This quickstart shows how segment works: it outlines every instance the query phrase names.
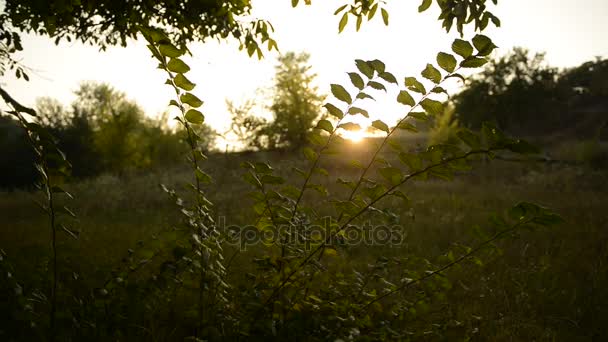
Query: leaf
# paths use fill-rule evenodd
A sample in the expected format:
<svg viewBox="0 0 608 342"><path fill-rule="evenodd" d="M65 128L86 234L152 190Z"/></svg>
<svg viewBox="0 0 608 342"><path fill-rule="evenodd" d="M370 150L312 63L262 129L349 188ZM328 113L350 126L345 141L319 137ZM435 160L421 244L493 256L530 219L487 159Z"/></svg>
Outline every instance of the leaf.
<svg viewBox="0 0 608 342"><path fill-rule="evenodd" d="M396 126L400 129L407 130L416 133L418 132L418 129L413 125L409 123L402 121Z"/></svg>
<svg viewBox="0 0 608 342"><path fill-rule="evenodd" d="M305 156L309 161L313 161L317 159L317 154L315 151L308 147L306 147L302 149Z"/></svg>
<svg viewBox="0 0 608 342"><path fill-rule="evenodd" d="M460 39L457 39L453 42L452 47L452 51L464 58L466 58L470 57L473 53L473 46L468 42L464 40Z"/></svg>
<svg viewBox="0 0 608 342"><path fill-rule="evenodd" d="M339 125L338 128L341 128L347 131L356 131L361 130L361 128L359 124L354 123L350 122L346 122Z"/></svg>
<svg viewBox="0 0 608 342"><path fill-rule="evenodd" d="M202 124L204 121L204 115L199 111L195 109L189 109L185 114L184 116L187 121L194 124Z"/></svg>
<svg viewBox="0 0 608 342"><path fill-rule="evenodd" d="M190 81L182 74L177 74L174 79L174 82L176 86L187 91L190 91L195 88L195 84Z"/></svg>
<svg viewBox="0 0 608 342"><path fill-rule="evenodd" d="M294 7L295 8L298 4L299 0L291 0L291 4L293 8Z"/></svg>
<svg viewBox="0 0 608 342"><path fill-rule="evenodd" d="M374 17L376 13L378 8L378 4L377 3L373 5L368 13L368 20L370 20Z"/></svg>
<svg viewBox="0 0 608 342"><path fill-rule="evenodd" d="M440 83L442 76L439 70L435 68L432 64L427 64L426 68L422 71L421 75L425 78L431 80L432 82L436 84Z"/></svg>
<svg viewBox="0 0 608 342"><path fill-rule="evenodd" d="M348 5L343 5L341 6L335 10L334 15L337 15L338 14L345 9Z"/></svg>
<svg viewBox="0 0 608 342"><path fill-rule="evenodd" d="M357 16L356 27L356 28L357 33L360 29L363 21L363 17L360 15Z"/></svg>
<svg viewBox="0 0 608 342"><path fill-rule="evenodd" d="M264 184L282 184L284 183L284 179L281 177L268 174L264 174L260 179L261 183Z"/></svg>
<svg viewBox="0 0 608 342"><path fill-rule="evenodd" d="M338 118L338 119L342 119L344 115L344 113L338 108L334 105L330 103L327 103L323 106L327 109L329 113L330 114Z"/></svg>
<svg viewBox="0 0 608 342"><path fill-rule="evenodd" d="M344 29L346 26L348 22L348 12L345 12L341 18L340 22L339 23L339 33L341 33Z"/></svg>
<svg viewBox="0 0 608 342"><path fill-rule="evenodd" d="M405 77L404 82L405 86L409 89L416 92L423 94L427 93L426 92L425 86L414 77Z"/></svg>
<svg viewBox="0 0 608 342"><path fill-rule="evenodd" d="M414 172L422 169L422 161L419 155L408 153L400 153L399 156L400 160L406 165L407 165L410 170Z"/></svg>
<svg viewBox="0 0 608 342"><path fill-rule="evenodd" d="M477 149L481 146L480 137L475 134L469 130L467 129L462 129L461 131L457 132L457 136L468 146L472 149Z"/></svg>
<svg viewBox="0 0 608 342"><path fill-rule="evenodd" d="M367 62L360 59L356 59L355 62L357 69L370 80L373 76L374 70Z"/></svg>
<svg viewBox="0 0 608 342"><path fill-rule="evenodd" d="M443 105L441 102L427 98L420 103L424 110L431 115L438 115L442 113L443 111Z"/></svg>
<svg viewBox="0 0 608 342"><path fill-rule="evenodd" d="M175 58L177 58L184 54L183 53L183 52L178 49L173 45L169 43L161 43L163 44L159 44L158 49L161 54L162 55L166 57Z"/></svg>
<svg viewBox="0 0 608 342"><path fill-rule="evenodd" d="M375 101L375 99L373 97L366 93L362 92L359 92L361 93L357 94L356 98L359 99L370 99Z"/></svg>
<svg viewBox="0 0 608 342"><path fill-rule="evenodd" d="M457 63L457 62L456 58L452 55L447 53L442 52L438 53L438 54L436 59L439 66L444 70L450 73L454 71L456 67Z"/></svg>
<svg viewBox="0 0 608 342"><path fill-rule="evenodd" d="M408 117L412 117L416 119L417 120L422 121L426 121L428 120L428 116L423 112L410 112L408 115Z"/></svg>
<svg viewBox="0 0 608 342"><path fill-rule="evenodd" d="M378 82L374 81L370 81L369 80L368 85L374 89L378 90L382 90L386 92L386 89L384 85Z"/></svg>
<svg viewBox="0 0 608 342"><path fill-rule="evenodd" d="M180 98L181 102L189 105L192 107L197 108L203 105L203 101L201 100L196 96L190 93L185 93L180 96Z"/></svg>
<svg viewBox="0 0 608 342"><path fill-rule="evenodd" d="M402 173L400 169L393 167L383 167L385 168L380 168L378 171L382 177L383 177L391 183L391 184L396 185L400 183L402 179Z"/></svg>
<svg viewBox="0 0 608 342"><path fill-rule="evenodd" d="M178 58L171 58L169 62L167 64L167 69L170 71L181 74L188 72L190 69L190 67L180 59Z"/></svg>
<svg viewBox="0 0 608 342"><path fill-rule="evenodd" d="M360 114L365 117L368 118L369 116L368 112L366 110L356 107L351 107L348 112L349 114L353 115Z"/></svg>
<svg viewBox="0 0 608 342"><path fill-rule="evenodd" d="M414 106L415 105L415 101L413 97L405 90L401 90L397 97L397 101L402 104L410 106Z"/></svg>
<svg viewBox="0 0 608 342"><path fill-rule="evenodd" d="M421 13L425 11L431 6L432 2L432 0L423 0L423 1L419 7L418 8L419 13Z"/></svg>
<svg viewBox="0 0 608 342"><path fill-rule="evenodd" d="M363 80L359 74L354 72L349 72L348 74L352 84L361 91L364 87L364 85L365 85Z"/></svg>
<svg viewBox="0 0 608 342"><path fill-rule="evenodd" d="M477 68L483 66L489 61L485 58L479 57L470 57L460 62L461 67L466 68Z"/></svg>
<svg viewBox="0 0 608 342"><path fill-rule="evenodd" d="M348 92L347 92L343 86L336 84L331 84L331 91L334 96L339 100L347 103L350 104L352 103L352 98Z"/></svg>
<svg viewBox="0 0 608 342"><path fill-rule="evenodd" d="M386 81L387 82L395 84L398 84L397 80L393 74L389 72L384 71L384 72L379 73L379 77Z"/></svg>
<svg viewBox="0 0 608 342"><path fill-rule="evenodd" d="M196 170L196 176L199 181L203 183L211 183L212 178L211 177L211 176L206 173L198 168Z"/></svg>
<svg viewBox="0 0 608 342"><path fill-rule="evenodd" d="M387 124L380 120L376 120L372 122L372 126L387 133L389 133L389 128Z"/></svg>
<svg viewBox="0 0 608 342"><path fill-rule="evenodd" d="M474 46L477 50L479 56L486 56L492 53L492 52L497 46L493 43L489 37L483 35L477 34L472 40Z"/></svg>
<svg viewBox="0 0 608 342"><path fill-rule="evenodd" d="M383 8L382 7L381 12L382 18L385 25L388 26L389 22L389 14L387 10Z"/></svg>
<svg viewBox="0 0 608 342"><path fill-rule="evenodd" d="M330 121L323 119L319 121L316 127L316 128L321 129L328 132L328 133L332 133L334 129L333 130L333 126Z"/></svg>
<svg viewBox="0 0 608 342"><path fill-rule="evenodd" d="M464 84L466 80L461 74L455 73L453 74L451 74L446 77L446 79L449 78L456 78L460 79Z"/></svg>
<svg viewBox="0 0 608 342"><path fill-rule="evenodd" d="M385 72L385 64L381 61L377 59L375 59L369 62L369 63L375 71L379 74Z"/></svg>

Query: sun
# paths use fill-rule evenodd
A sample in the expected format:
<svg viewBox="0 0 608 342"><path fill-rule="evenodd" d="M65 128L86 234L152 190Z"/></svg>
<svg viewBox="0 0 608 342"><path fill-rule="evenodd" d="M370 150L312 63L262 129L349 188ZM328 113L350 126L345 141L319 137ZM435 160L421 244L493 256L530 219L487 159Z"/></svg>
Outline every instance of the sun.
<svg viewBox="0 0 608 342"><path fill-rule="evenodd" d="M365 131L361 130L343 130L341 134L343 138L344 138L351 141L351 142L356 143L360 142L362 139L366 137Z"/></svg>

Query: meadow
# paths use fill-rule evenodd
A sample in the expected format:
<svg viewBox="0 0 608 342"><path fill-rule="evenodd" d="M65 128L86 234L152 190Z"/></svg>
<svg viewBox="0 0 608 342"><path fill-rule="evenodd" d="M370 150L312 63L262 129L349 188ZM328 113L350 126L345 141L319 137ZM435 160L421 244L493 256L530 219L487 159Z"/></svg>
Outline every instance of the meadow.
<svg viewBox="0 0 608 342"><path fill-rule="evenodd" d="M402 189L410 199L409 205L390 199L384 204L397 214L393 223L402 229L403 240L398 246L364 245L340 248L328 265L334 273L346 268L365 269L380 256L400 258L406 257L436 259L457 244L474 244L476 226L484 226L494 213L499 213L520 201L530 201L552 209L564 218L565 223L549 229L520 232L502 241L477 264L464 263L448 271L451 283L444 296L418 308L421 318L412 323L412 329L432 329L433 322L445 322L441 338L430 332L426 340L444 340L465 339L505 341L550 341L601 340L607 338L608 296L608 217L606 211L608 200L608 174L605 170L582 163L569 164L531 161L477 160L472 171L457 176L453 181L433 180L411 183ZM158 184L181 191L192 178L187 166L178 164L160 170L117 176L108 174L64 186L76 200L62 199L78 217L70 226L79 232L78 240L62 235L58 243L60 274L66 288L77 282L84 284L84 288L98 289L113 276L113 269L143 246L153 246L162 234L178 226L182 218L175 205ZM43 287L48 282L49 244L48 221L36 204L41 195L27 191L0 192L1 247L5 253L3 262L10 265L24 292ZM214 204L213 213L230 225L248 225L253 218L252 201L248 196L252 188L242 180L241 162L267 161L293 185L302 182L293 168L305 168L306 162L293 152L212 153L202 166L214 179L208 187L208 197ZM367 160L374 139L357 143L347 143L341 152L324 159L322 163L332 176L322 179L331 194L346 193L333 174L343 178L356 177L356 171L348 164L351 159ZM237 288L248 285L245 275L256 268L254 261L261 247L254 245L241 252L232 245L224 250L228 263L227 276ZM129 283L145 281L158 265L151 262L129 272ZM321 195L312 191L304 197L304 202L314 207ZM13 327L5 326L0 331L0 339L14 334ZM10 313L3 310L1 319L6 322ZM176 307L186 310L187 298ZM155 338L170 340L172 335L166 334ZM6 302L11 295L5 292L1 298ZM316 206L320 213L330 209Z"/></svg>

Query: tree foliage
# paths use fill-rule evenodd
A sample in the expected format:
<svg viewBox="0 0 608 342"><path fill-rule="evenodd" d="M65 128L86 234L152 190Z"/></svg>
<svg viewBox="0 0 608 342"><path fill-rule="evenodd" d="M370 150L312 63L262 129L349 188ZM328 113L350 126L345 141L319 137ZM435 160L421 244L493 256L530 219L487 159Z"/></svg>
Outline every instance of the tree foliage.
<svg viewBox="0 0 608 342"><path fill-rule="evenodd" d="M605 100L608 88L606 80L608 62L600 59L596 61L587 62L578 67L561 71L547 64L542 53L533 54L522 48L516 48L509 53L490 62L482 72L472 78L463 91L453 97L458 117L462 123L469 127L478 128L486 121L492 121L503 129L515 134L540 135L558 132L588 120L577 113L591 106L608 107Z"/></svg>
<svg viewBox="0 0 608 342"><path fill-rule="evenodd" d="M315 121L319 116L323 99L314 83L316 75L310 72L311 67L308 63L309 55L305 53L297 54L293 52L289 52L279 57L272 92L272 102L268 109L273 114L273 118L270 122L263 118L257 117L251 113L254 104L251 100L247 101L240 106L236 106L230 102L228 108L231 114L233 123L233 130L248 146L260 149L298 149L306 144L308 135L314 127Z"/></svg>

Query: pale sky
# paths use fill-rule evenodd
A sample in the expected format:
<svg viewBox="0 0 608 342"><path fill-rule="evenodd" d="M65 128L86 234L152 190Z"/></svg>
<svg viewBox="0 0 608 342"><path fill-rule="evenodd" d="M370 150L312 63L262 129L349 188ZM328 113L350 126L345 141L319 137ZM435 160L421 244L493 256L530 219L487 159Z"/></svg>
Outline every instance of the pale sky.
<svg viewBox="0 0 608 342"><path fill-rule="evenodd" d="M281 51L305 51L311 54L311 63L318 76L318 86L323 93L329 93L329 83L350 84L346 72L355 70L354 59L379 59L385 62L388 69L400 80L405 76L418 75L428 61L434 61L437 51L448 51L456 33L445 34L436 18L438 14L434 4L431 11L417 14L418 0L400 1L389 1L390 25L386 28L381 22L379 12L371 23L364 23L360 32L355 32L353 18L342 35L337 32L338 17L333 16L333 11L347 0L313 0L313 5L291 8L289 0L253 0L254 17L269 19L276 29L274 36ZM150 116L165 111L173 93L164 83L165 77L156 67L156 63L142 41L133 42L126 48L114 47L105 52L79 43L62 43L57 47L47 38L28 36L24 40L24 51L20 56L23 63L37 72L30 74L30 81L16 80L11 74L0 80L7 91L24 104L34 106L36 98L44 96L55 98L67 105L74 99L73 92L81 81L92 80L108 83L137 101ZM576 66L597 56L608 57L608 0L500 0L498 6L489 5L491 11L502 20L502 28L494 29L492 25L484 33L492 38L499 47L496 54L503 54L515 46L526 47L533 51L546 51L549 64L560 68ZM257 88L271 87L277 52L267 53L265 60L260 61L239 50L236 42L222 43L211 41L203 45L199 43L190 45L194 57L185 59L192 69L187 75L197 86L193 92L206 102L203 107L207 123L219 131L224 131L230 122L225 107L225 98L238 102L255 96ZM369 109L371 117L393 122L403 113L404 108L397 105L388 105L381 102ZM393 103L394 93L390 93L388 101ZM457 83L448 88L457 90Z"/></svg>

